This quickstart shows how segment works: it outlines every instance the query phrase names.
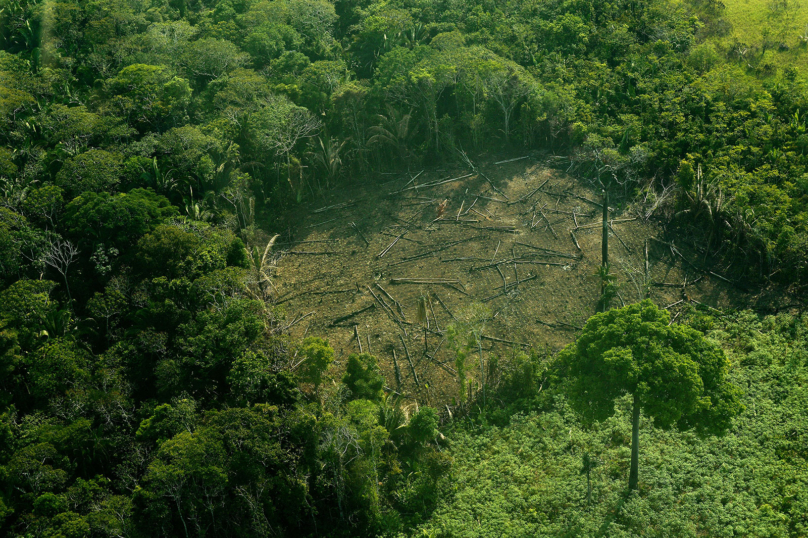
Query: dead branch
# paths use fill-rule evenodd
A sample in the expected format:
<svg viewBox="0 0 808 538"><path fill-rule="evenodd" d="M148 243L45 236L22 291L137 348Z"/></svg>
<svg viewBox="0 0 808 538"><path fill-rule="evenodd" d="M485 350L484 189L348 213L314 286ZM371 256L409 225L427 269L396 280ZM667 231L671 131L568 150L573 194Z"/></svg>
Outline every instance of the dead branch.
<svg viewBox="0 0 808 538"><path fill-rule="evenodd" d="M394 303L402 319L407 319L403 312L403 309L400 303L387 292L379 283L374 284L384 293L384 295Z"/></svg>
<svg viewBox="0 0 808 538"><path fill-rule="evenodd" d="M529 200L532 196L538 192L549 182L549 178L543 182L539 187L535 189L530 193L522 197L515 201L511 202L510 203L510 204L514 204Z"/></svg>
<svg viewBox="0 0 808 538"><path fill-rule="evenodd" d="M311 224L307 227L311 228L318 227L325 224L338 220L338 218L335 218L325 221L313 224Z"/></svg>
<svg viewBox="0 0 808 538"><path fill-rule="evenodd" d="M499 266L501 264L498 264L494 266L501 277L503 281L503 293L507 293L507 283L506 279Z"/></svg>
<svg viewBox="0 0 808 538"><path fill-rule="evenodd" d="M571 191L565 190L564 189L564 193L596 206L596 207L603 208L602 204L593 201L586 198L573 193Z"/></svg>
<svg viewBox="0 0 808 538"><path fill-rule="evenodd" d="M429 188L445 184L451 182L456 181L470 177L474 175L474 173L470 173L465 175L454 178L435 181L436 182L427 183L419 185L416 185L402 189L398 191L390 192L389 195L392 195L407 191L425 188Z"/></svg>
<svg viewBox="0 0 808 538"><path fill-rule="evenodd" d="M609 224L609 228L612 232L614 236L615 236L624 248L630 253L633 251L624 243L624 242L621 238L616 232L612 226L610 222Z"/></svg>
<svg viewBox="0 0 808 538"><path fill-rule="evenodd" d="M443 302L437 294L433 293L434 296L451 318L457 321L457 319Z"/></svg>
<svg viewBox="0 0 808 538"><path fill-rule="evenodd" d="M359 229L354 222L350 222L349 224L360 236L365 242L367 246L371 245L369 241L363 233Z"/></svg>
<svg viewBox="0 0 808 538"><path fill-rule="evenodd" d="M390 281L391 284L453 284L462 285L461 281L457 279L442 279L420 278L391 278Z"/></svg>
<svg viewBox="0 0 808 538"><path fill-rule="evenodd" d="M296 318L290 323L282 328L282 332L289 330L289 329L303 320L311 316L316 313L313 311L307 314L303 315L300 316Z"/></svg>
<svg viewBox="0 0 808 538"><path fill-rule="evenodd" d="M482 299L481 302L488 302L499 297L506 295L506 291L503 291L491 296ZM520 283L524 283L538 278L538 275L533 275L521 280Z"/></svg>
<svg viewBox="0 0 808 538"><path fill-rule="evenodd" d="M423 241L420 241L405 237L401 237L401 241L402 240L419 244L423 244ZM383 235L391 237L399 237L395 235L385 232L380 232L380 235Z"/></svg>
<svg viewBox="0 0 808 538"><path fill-rule="evenodd" d="M417 373L416 371L404 339L399 333L400 339L404 348L408 362L410 366L412 374L416 384L416 386L420 388L420 384Z"/></svg>
<svg viewBox="0 0 808 538"><path fill-rule="evenodd" d="M354 325L354 336L357 342L359 347L360 353L364 353L362 346L361 338L359 337L358 330L356 325Z"/></svg>
<svg viewBox="0 0 808 538"><path fill-rule="evenodd" d="M543 208L539 208L539 211L541 215L547 224L551 232L555 239L558 239L558 237L552 226L552 225L547 217L543 212Z"/></svg>
<svg viewBox="0 0 808 538"><path fill-rule="evenodd" d="M377 255L378 258L382 258L396 243L410 230L406 230L403 232L392 241L392 243L387 246L381 253Z"/></svg>
<svg viewBox="0 0 808 538"><path fill-rule="evenodd" d="M513 162L530 158L529 154L528 156L525 156L506 160L502 161L496 162L493 164L498 165Z"/></svg>
<svg viewBox="0 0 808 538"><path fill-rule="evenodd" d="M471 228L481 230L485 230L498 231L508 233L520 233L514 226L468 226Z"/></svg>
<svg viewBox="0 0 808 538"><path fill-rule="evenodd" d="M375 303L371 303L370 305L357 311L353 312L349 314L336 319L332 321L330 325L334 326L339 323L340 323L376 307Z"/></svg>
<svg viewBox="0 0 808 538"><path fill-rule="evenodd" d="M572 230L569 230L569 232L574 243L577 249L582 252L582 250L574 233Z"/></svg>
<svg viewBox="0 0 808 538"><path fill-rule="evenodd" d="M394 369L397 385L400 389L401 382L401 378L400 371L397 360L396 351L394 347L393 350L393 357Z"/></svg>
<svg viewBox="0 0 808 538"><path fill-rule="evenodd" d="M392 266L411 261L417 260L447 249L462 243L474 240L480 237L471 237L452 242L435 249L403 259L397 262L389 265Z"/></svg>
<svg viewBox="0 0 808 538"><path fill-rule="evenodd" d="M408 183L403 186L406 187L415 181L424 171L423 169L422 171L421 171L413 177L412 177Z"/></svg>
<svg viewBox="0 0 808 538"><path fill-rule="evenodd" d="M502 200L485 196L483 195L476 195L477 198L479 198L495 202L509 204L511 203L506 200Z"/></svg>
<svg viewBox="0 0 808 538"><path fill-rule="evenodd" d="M324 207L313 211L312 214L316 214L324 212L330 210L335 210L344 208L356 204L355 200L350 202L346 202L337 204L330 206Z"/></svg>
<svg viewBox="0 0 808 538"><path fill-rule="evenodd" d="M486 340L514 345L525 347L530 347L532 345L513 341L497 338L484 335L480 335L480 338Z"/></svg>
<svg viewBox="0 0 808 538"><path fill-rule="evenodd" d="M575 230L580 229L587 229L601 227L603 222L596 222L598 223L589 224L581 226L576 226ZM615 219L610 221L611 224L627 222L634 221L638 219L635 217L633 218L619 219Z"/></svg>
<svg viewBox="0 0 808 538"><path fill-rule="evenodd" d="M443 332L440 328L438 324L437 318L435 314L433 305L431 299L430 301L428 297L427 303L429 307L433 317L435 323L436 329L437 327L438 332ZM436 350L435 353L437 352Z"/></svg>

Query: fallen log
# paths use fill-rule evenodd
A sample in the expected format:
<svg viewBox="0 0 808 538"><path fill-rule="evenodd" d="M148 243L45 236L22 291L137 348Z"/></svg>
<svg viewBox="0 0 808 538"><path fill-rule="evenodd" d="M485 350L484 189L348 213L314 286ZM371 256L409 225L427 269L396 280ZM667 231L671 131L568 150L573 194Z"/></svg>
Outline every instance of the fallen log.
<svg viewBox="0 0 808 538"><path fill-rule="evenodd" d="M362 232L358 228L354 222L350 222L349 225L358 233L368 246L371 245L369 241Z"/></svg>
<svg viewBox="0 0 808 538"><path fill-rule="evenodd" d="M400 370L398 365L396 353L395 348L393 348L393 357L394 369L397 385L400 389L401 382L401 379Z"/></svg>
<svg viewBox="0 0 808 538"><path fill-rule="evenodd" d="M593 228L602 227L602 222L596 222L598 223L589 224L575 227L575 230L580 229L588 229ZM611 224L618 223L628 222L638 220L635 216L634 218L619 219L615 219L610 221Z"/></svg>
<svg viewBox="0 0 808 538"><path fill-rule="evenodd" d="M480 335L480 338L486 340L503 343L525 347L531 347L531 345L529 344L512 341L484 335Z"/></svg>
<svg viewBox="0 0 808 538"><path fill-rule="evenodd" d="M330 325L333 326L349 319L376 307L375 303L371 303L370 305L357 311L351 313L336 319L332 321Z"/></svg>
<svg viewBox="0 0 808 538"><path fill-rule="evenodd" d="M540 186L527 195L522 197L514 202L510 202L510 204L514 204L519 203L523 201L529 200L534 194L538 192L549 182L549 178L543 182Z"/></svg>
<svg viewBox="0 0 808 538"><path fill-rule="evenodd" d="M528 156L525 156L496 162L493 164L498 165L513 162L530 158L529 154Z"/></svg>
<svg viewBox="0 0 808 538"><path fill-rule="evenodd" d="M416 371L407 347L403 337L399 334L400 339L405 350L406 356L411 369L416 386L420 388L420 382Z"/></svg>
<svg viewBox="0 0 808 538"><path fill-rule="evenodd" d="M405 188L398 191L390 192L389 195L392 195L411 190L415 190L425 188L429 188L445 184L451 182L456 181L470 177L476 174L470 173L465 175L450 179L440 180L433 182L417 185L410 187Z"/></svg>
<svg viewBox="0 0 808 538"><path fill-rule="evenodd" d="M419 278L391 278L390 281L391 284L457 284L462 286L461 280L457 279L441 279Z"/></svg>
<svg viewBox="0 0 808 538"><path fill-rule="evenodd" d="M583 251L582 250L574 233L571 229L569 232L576 247L579 251Z"/></svg>
<svg viewBox="0 0 808 538"><path fill-rule="evenodd" d="M389 265L393 266L415 260L421 259L430 255L447 249L462 243L478 239L478 237L471 237L449 243L438 248L419 254L401 260L397 262ZM448 222L454 222L453 220Z"/></svg>
<svg viewBox="0 0 808 538"><path fill-rule="evenodd" d="M330 206L324 207L313 211L312 214L316 214L324 212L330 210L335 210L344 208L355 204L356 202L352 201L350 202L346 202L337 204Z"/></svg>

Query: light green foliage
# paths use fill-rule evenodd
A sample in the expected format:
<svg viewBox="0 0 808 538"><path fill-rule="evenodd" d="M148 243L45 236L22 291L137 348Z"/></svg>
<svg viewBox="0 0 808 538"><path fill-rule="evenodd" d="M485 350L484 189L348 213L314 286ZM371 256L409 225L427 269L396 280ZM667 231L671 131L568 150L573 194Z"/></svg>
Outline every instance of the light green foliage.
<svg viewBox="0 0 808 538"><path fill-rule="evenodd" d="M447 327L447 337L449 344L456 354L455 363L459 385L458 400L465 401L467 394L466 386L469 366L466 362L470 354L476 351L480 354L480 374L484 376L484 368L482 367L481 336L486 321L491 315L490 310L480 303L476 303L459 312L459 321Z"/></svg>
<svg viewBox="0 0 808 538"><path fill-rule="evenodd" d="M352 354L348 356L345 375L343 377L343 382L350 391L352 399L364 399L374 401L379 401L382 396L382 390L384 383L384 379L381 374L378 365L377 359L371 354L363 353L361 354Z"/></svg>
<svg viewBox="0 0 808 538"><path fill-rule="evenodd" d="M729 428L731 418L741 410L737 390L725 380L729 364L722 350L697 331L685 325L668 325L669 314L648 301L599 314L589 319L578 339L561 353L558 358L570 380L569 391L570 404L586 419L601 421L613 415L615 400L626 394L639 395L643 413L654 419L655 426L663 428L694 426L701 431L720 432Z"/></svg>
<svg viewBox="0 0 808 538"><path fill-rule="evenodd" d="M584 429L558 390L551 387L553 405L546 410L516 414L506 426L459 426L447 434L452 440L450 453L454 460L452 476L439 482L444 496L431 520L409 535L446 537L521 536L731 536L739 534L762 536L799 536L807 529L803 493L808 485L808 475L804 471L807 455L799 426L808 418L804 385L808 358L806 318L783 315L762 318L748 312L729 316L691 318L691 323L713 327L708 336L721 345L731 362L727 380L745 388L742 402L748 410L736 418L725 436L704 438L677 429L663 430L646 421L639 432L645 463L640 469L641 495L625 498L625 475L629 462L631 398L618 399L614 416ZM591 471L592 499L587 503L587 478L580 474L583 453L600 461Z"/></svg>
<svg viewBox="0 0 808 538"><path fill-rule="evenodd" d="M48 142L65 150L68 154L73 155L92 143L107 140L111 137L124 137L134 134L133 130L122 122L119 118L101 116L90 111L84 106L70 107L60 104L56 104L41 117L41 127Z"/></svg>
<svg viewBox="0 0 808 538"><path fill-rule="evenodd" d="M567 346L558 356L563 374L568 378L567 392L570 404L582 417L586 423L605 420L615 414L615 400L626 394L632 395L633 431L631 471L628 488L637 489L639 457L638 430L641 415L653 418L655 426L666 429L676 425L681 429L695 428L699 433L721 434L729 428L732 419L743 410L737 388L725 379L729 364L721 349L703 338L702 333L684 325L670 325L668 311L660 310L648 299L640 303L608 311L590 318L576 342Z"/></svg>
<svg viewBox="0 0 808 538"><path fill-rule="evenodd" d="M23 201L21 209L28 218L43 224L47 228L55 228L55 223L64 207L63 191L60 187L53 185L47 185L40 188L31 189Z"/></svg>
<svg viewBox="0 0 808 538"><path fill-rule="evenodd" d="M158 385L164 394L176 394L183 390L200 399L211 399L227 391L227 377L231 369L234 358L246 352L259 338L263 333L264 325L260 317L262 313L259 306L256 302L243 299L234 299L222 308L200 312L193 321L180 325L177 329L177 356L163 359L158 365L156 372Z"/></svg>
<svg viewBox="0 0 808 538"><path fill-rule="evenodd" d="M246 64L248 60L248 56L240 51L237 46L226 40L204 38L188 43L182 53L180 61L188 77L201 83L218 78Z"/></svg>
<svg viewBox="0 0 808 538"><path fill-rule="evenodd" d="M63 338L51 338L35 353L28 355L24 360L27 371L26 385L32 397L42 401L63 395L67 390L79 387L87 381L89 362L86 352L69 339Z"/></svg>
<svg viewBox="0 0 808 538"><path fill-rule="evenodd" d="M326 373L334 360L334 351L328 343L328 341L317 337L308 337L301 343L300 354L303 361L300 367L300 371L301 379L314 385L317 391Z"/></svg>
<svg viewBox="0 0 808 538"><path fill-rule="evenodd" d="M243 264L243 242L228 230L212 227L203 223L183 224L175 223L157 226L152 233L145 235L138 243L138 263L147 274L163 275L171 279L183 277L193 279L212 271L223 269L229 265Z"/></svg>
<svg viewBox="0 0 808 538"><path fill-rule="evenodd" d="M171 129L161 136L157 149L159 153L158 161L176 190L187 193L189 185L200 193L219 186L216 181L217 177L228 164L230 160L237 158L237 149L232 147L229 151L221 140L206 134L194 126L185 126Z"/></svg>
<svg viewBox="0 0 808 538"><path fill-rule="evenodd" d="M187 80L172 75L168 69L162 66L135 64L124 68L114 77L107 80L104 87L110 96L111 110L125 118L133 125L142 130L150 130L173 118L182 119L191 98L192 92Z"/></svg>
<svg viewBox="0 0 808 538"><path fill-rule="evenodd" d="M46 280L18 280L0 293L0 309L3 318L7 318L16 329L18 333L21 345L27 350L33 349L36 345L40 332L43 328L49 315L58 310L58 304L50 298L50 294L57 286L54 282Z"/></svg>
<svg viewBox="0 0 808 538"><path fill-rule="evenodd" d="M423 445L434 439L437 433L438 415L434 408L428 407L422 407L410 420L408 430L409 435L416 444Z"/></svg>

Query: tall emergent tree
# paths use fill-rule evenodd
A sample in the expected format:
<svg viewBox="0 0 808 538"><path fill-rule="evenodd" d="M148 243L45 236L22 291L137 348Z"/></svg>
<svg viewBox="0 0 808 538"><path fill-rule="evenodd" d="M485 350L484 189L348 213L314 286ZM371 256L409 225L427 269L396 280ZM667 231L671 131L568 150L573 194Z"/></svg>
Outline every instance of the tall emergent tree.
<svg viewBox="0 0 808 538"><path fill-rule="evenodd" d="M632 420L632 445L629 490L638 490L639 431L640 413L653 417L655 426L665 429L675 426L681 429L694 429L701 434L722 434L730 425L731 419L742 411L738 389L725 379L729 363L721 348L704 338L702 333L686 325L669 325L669 312L658 309L650 300L597 314L588 320L579 338L562 351L559 358L569 380L567 389L570 405L587 421L603 421L615 413L615 400L626 394L633 395Z"/></svg>

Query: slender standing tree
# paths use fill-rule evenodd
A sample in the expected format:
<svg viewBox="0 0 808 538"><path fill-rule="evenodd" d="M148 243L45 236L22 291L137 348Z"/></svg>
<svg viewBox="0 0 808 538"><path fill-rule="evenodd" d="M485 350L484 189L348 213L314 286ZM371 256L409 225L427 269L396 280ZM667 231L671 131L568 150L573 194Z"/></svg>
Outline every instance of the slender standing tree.
<svg viewBox="0 0 808 538"><path fill-rule="evenodd" d="M44 260L45 264L54 268L64 279L67 293L70 300L72 300L67 276L70 265L78 258L79 250L69 241L64 241L59 239L52 242L49 249L45 253Z"/></svg>
<svg viewBox="0 0 808 538"><path fill-rule="evenodd" d="M628 393L632 396L632 441L629 490L638 490L639 428L641 413L654 418L654 426L666 429L675 426L681 429L694 429L701 434L722 434L730 425L731 419L742 411L738 389L725 379L729 363L722 350L715 344L705 339L702 333L685 325L669 325L669 312L658 309L650 300L597 314L588 320L579 338L560 353L559 359L568 379L567 390L570 405L586 421L602 421L615 414L615 400Z"/></svg>

